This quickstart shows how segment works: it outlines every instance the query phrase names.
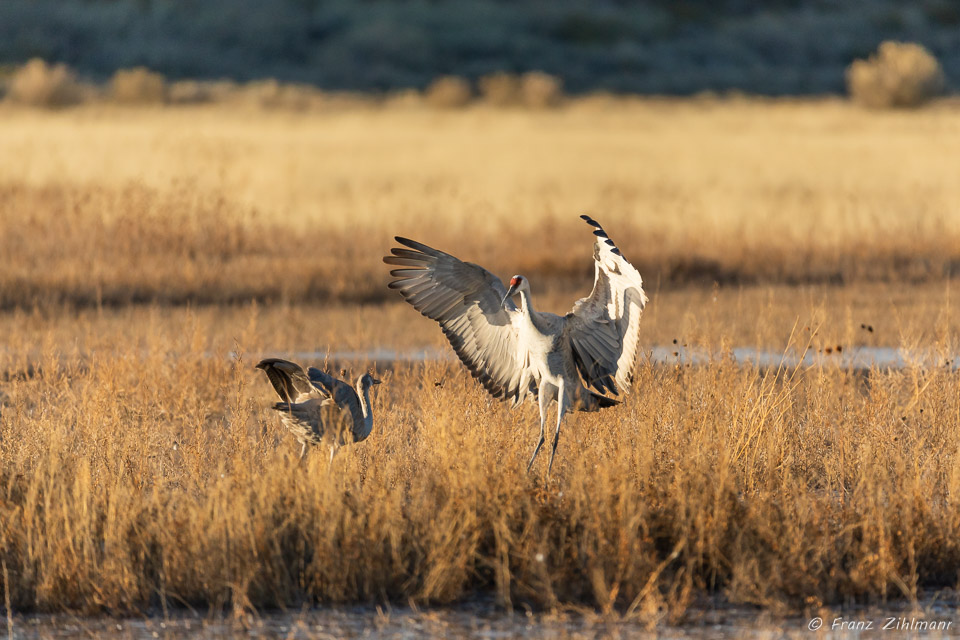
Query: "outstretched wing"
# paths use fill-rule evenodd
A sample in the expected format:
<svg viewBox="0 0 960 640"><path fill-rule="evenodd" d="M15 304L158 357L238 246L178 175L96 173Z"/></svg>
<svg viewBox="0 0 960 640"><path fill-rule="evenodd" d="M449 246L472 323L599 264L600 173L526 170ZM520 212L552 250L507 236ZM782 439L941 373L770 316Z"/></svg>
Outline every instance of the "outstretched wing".
<svg viewBox="0 0 960 640"><path fill-rule="evenodd" d="M628 389L639 351L639 327L641 314L647 301L640 274L624 257L600 225L588 216L582 215L583 219L594 228L596 239L594 250L595 268L595 284L590 295L577 301L566 317L565 336L569 343L578 369L587 384L602 393Z"/></svg>
<svg viewBox="0 0 960 640"><path fill-rule="evenodd" d="M255 367L263 370L280 398L284 402L302 403L312 398L320 398L330 395L322 389L313 385L300 366L292 362L278 358L269 358L260 361Z"/></svg>
<svg viewBox="0 0 960 640"><path fill-rule="evenodd" d="M386 264L403 267L390 271L396 279L389 284L390 288L398 290L405 300L425 316L437 321L460 359L490 394L499 399L511 399L515 405L521 403L531 389L527 353L521 352L516 324L519 313L511 300L506 301L506 309L501 303L507 291L498 278L478 265L463 262L453 256L406 238L397 237L396 241L407 248L392 248L392 255L384 258Z"/></svg>
<svg viewBox="0 0 960 640"><path fill-rule="evenodd" d="M338 407L349 413L352 418L357 421L363 421L363 416L359 398L356 391L347 383L334 377L319 369L311 367L308 371L310 381L316 385L325 389Z"/></svg>

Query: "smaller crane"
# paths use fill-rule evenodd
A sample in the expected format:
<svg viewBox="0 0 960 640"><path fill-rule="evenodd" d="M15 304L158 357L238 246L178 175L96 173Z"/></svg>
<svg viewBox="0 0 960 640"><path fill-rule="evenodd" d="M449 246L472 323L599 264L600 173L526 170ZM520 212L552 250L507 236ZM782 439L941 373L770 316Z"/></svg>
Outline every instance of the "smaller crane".
<svg viewBox="0 0 960 640"><path fill-rule="evenodd" d="M284 425L302 445L300 459L304 457L308 444L329 446L331 463L337 448L366 439L372 431L373 419L369 395L370 386L382 383L368 372L358 378L355 391L349 384L313 367L306 374L298 364L278 358L268 358L259 362L255 367L264 371L282 401L273 405L273 409L281 413L281 419Z"/></svg>

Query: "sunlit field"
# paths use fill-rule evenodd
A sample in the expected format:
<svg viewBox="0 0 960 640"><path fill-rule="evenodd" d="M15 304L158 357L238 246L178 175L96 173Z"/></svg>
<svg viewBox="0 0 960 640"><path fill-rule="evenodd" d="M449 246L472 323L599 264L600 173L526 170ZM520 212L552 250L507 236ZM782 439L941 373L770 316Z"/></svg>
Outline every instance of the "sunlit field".
<svg viewBox="0 0 960 640"><path fill-rule="evenodd" d="M272 332L254 309L221 323L216 314L147 312L125 318L138 328L112 333L108 322L81 319L72 332L85 351L59 343L58 334L8 328L8 340L16 351L37 340L40 351L30 362L11 367L3 386L1 540L15 608L120 612L152 607L205 606L240 612L312 602L447 603L489 592L505 607L585 605L653 621L679 622L705 592L784 613L846 602L919 597L926 590L955 586L960 557L959 374L946 368L852 374L832 366L764 372L723 359L701 367L641 367L632 392L619 407L595 414L579 414L567 424L552 477L524 470L536 436L537 412L532 405L513 412L490 399L457 365L399 365L380 373L385 382L374 396L375 431L367 441L342 451L328 469L325 454L314 454L298 467L299 446L278 424L268 383L252 367Z"/></svg>
<svg viewBox="0 0 960 640"><path fill-rule="evenodd" d="M960 565L960 373L949 364L960 343L954 274L960 264L959 109L946 102L915 112L869 112L838 102L590 100L543 112L475 107L458 112L376 107L308 112L203 107L123 109L102 104L55 112L0 108L0 592L15 610L119 614L192 608L240 614L329 603L444 605L485 596L506 610L589 611L649 625L683 623L707 603L755 606L773 615L821 615L835 607L954 598ZM632 388L617 407L567 420L551 476L544 460L526 473L539 428L536 406L511 409L494 401L454 361L376 362L362 355L371 350L450 352L438 329L386 288L392 235L407 235L489 268L502 277L527 274L539 309L563 313L592 286L592 237L580 214L596 217L645 277L650 300L641 325L644 351ZM261 356L292 354L353 378L374 367L384 382L373 395L375 428L367 441L342 449L330 466L320 451L298 464L299 446L270 409L274 391L254 365ZM849 371L828 357L846 348L899 348L909 364L903 369ZM733 361L734 346L825 356L814 366L759 367ZM654 364L651 348L701 348L711 361L693 366ZM358 361L333 360L345 351L360 352Z"/></svg>
<svg viewBox="0 0 960 640"><path fill-rule="evenodd" d="M505 274L520 271L532 279L535 293L590 277L590 247L578 215L587 212L604 224L652 287L683 284L846 283L868 280L908 283L951 276L960 266L960 184L955 180L954 159L960 155L960 110L946 103L921 112L869 112L841 102L604 101L594 98L544 112L476 107L457 112L376 107L303 113L202 107L124 109L97 105L54 113L4 108L0 111L0 251L9 258L0 276L0 298L5 306L32 306L37 300L79 303L271 301L381 301L389 295L379 259L396 233L424 240Z"/></svg>

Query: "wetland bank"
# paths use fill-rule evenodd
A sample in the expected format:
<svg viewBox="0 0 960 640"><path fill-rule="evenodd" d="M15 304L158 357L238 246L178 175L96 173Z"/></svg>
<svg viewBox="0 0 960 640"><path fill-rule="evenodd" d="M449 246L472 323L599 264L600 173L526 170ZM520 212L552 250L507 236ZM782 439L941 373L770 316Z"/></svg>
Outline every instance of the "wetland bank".
<svg viewBox="0 0 960 640"><path fill-rule="evenodd" d="M196 609L243 617L332 605L444 607L484 598L502 611L585 612L666 628L698 623L704 601L799 620L853 605L930 608L953 595L960 569L960 373L947 364L959 353L953 276L960 261L960 191L950 164L960 150L960 110L947 101L922 112L868 112L839 101L578 101L544 114L476 106L457 112L375 107L331 112L235 111L216 106L147 109L92 105L51 113L3 107L0 200L0 335L0 551L4 591L18 617L54 613L90 616ZM261 354L317 352L317 364L334 351L447 349L434 326L391 296L381 258L395 233L418 238L507 276L524 272L544 310L563 312L591 286L589 239L576 216L587 211L601 221L642 274L651 298L642 322L643 343L712 354L709 361L641 367L621 407L571 420L550 479L523 471L538 427L535 406L511 412L489 398L459 365L442 361L397 363L377 391L378 426L368 440L337 457L329 475L322 455L296 466L297 448L269 410L272 392L252 367ZM853 372L832 363L838 349L894 348L904 366ZM818 354L816 361L761 367L734 362L739 347Z"/></svg>

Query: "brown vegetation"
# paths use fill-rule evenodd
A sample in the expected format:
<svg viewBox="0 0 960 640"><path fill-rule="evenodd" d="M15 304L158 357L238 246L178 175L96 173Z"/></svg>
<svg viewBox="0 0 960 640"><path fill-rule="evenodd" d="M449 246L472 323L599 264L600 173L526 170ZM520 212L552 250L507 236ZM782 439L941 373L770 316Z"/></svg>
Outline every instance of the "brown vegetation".
<svg viewBox="0 0 960 640"><path fill-rule="evenodd" d="M557 77L541 72L528 72L522 76L520 83L520 94L522 103L527 107L538 109L555 106L559 103L562 97L562 81Z"/></svg>
<svg viewBox="0 0 960 640"><path fill-rule="evenodd" d="M480 92L484 102L497 106L510 106L516 104L520 88L520 80L516 75L503 72L498 72L481 77L478 83Z"/></svg>
<svg viewBox="0 0 960 640"><path fill-rule="evenodd" d="M67 106L81 102L82 90L71 70L63 64L49 65L39 57L31 60L13 74L6 96L14 102L33 106L54 108Z"/></svg>
<svg viewBox="0 0 960 640"><path fill-rule="evenodd" d="M445 109L464 107L472 98L472 92L469 81L459 76L444 76L434 80L425 92L426 102L433 107Z"/></svg>
<svg viewBox="0 0 960 640"><path fill-rule="evenodd" d="M539 112L477 108L446 113L420 107L317 114L228 109L220 105L140 110L104 105L54 113L3 107L0 165L0 336L0 557L15 610L135 611L186 604L241 611L314 602L448 603L478 593L493 594L504 607L585 605L646 621L681 620L702 595L784 611L818 610L821 605L920 597L923 591L956 586L960 562L959 373L951 368L917 364L898 371L849 372L831 364L780 370L735 365L728 354L734 344L835 353L838 346L883 345L949 358L958 343L951 277L959 261L960 226L952 212L958 189L953 170L960 120L948 105L929 110L920 121L903 112L864 112L841 103L604 101ZM395 234L412 235L504 275L528 274L540 309L563 312L590 284L590 234L576 214L594 213L644 275L652 297L643 322L643 343L690 345L717 356L704 367L641 366L632 392L619 407L571 420L551 479L523 472L538 428L533 405L513 412L489 399L458 365L396 365L376 394L376 430L366 442L340 452L329 475L322 454L297 467L297 448L269 409L272 390L252 367L259 355L344 349L444 347L439 330L389 294L381 258Z"/></svg>
<svg viewBox="0 0 960 640"><path fill-rule="evenodd" d="M928 102L944 90L944 74L937 59L919 44L888 41L881 44L877 52L868 59L854 61L847 70L847 80L848 90L853 100L865 106L879 108L902 107L917 107Z"/></svg>
<svg viewBox="0 0 960 640"><path fill-rule="evenodd" d="M920 121L905 113L866 113L839 103L645 102L571 107L537 113L484 109L445 113L417 107L320 114L252 112L215 105L146 111L103 106L53 113L5 108L0 127L6 152L0 158L0 254L9 257L0 274L0 306L125 304L129 302L214 303L233 301L385 300L389 294L380 260L395 233L414 237L489 267L504 278L520 271L535 280L538 292L580 288L590 277L589 232L576 216L587 211L603 222L652 288L694 284L936 282L955 275L960 264L960 227L950 205L960 197L949 160L958 152L958 113L946 107L928 111Z"/></svg>
<svg viewBox="0 0 960 640"><path fill-rule="evenodd" d="M118 70L113 76L110 83L110 91L112 99L120 103L143 104L157 104L165 102L167 98L167 88L165 78L160 74L143 67L137 67L132 69Z"/></svg>
<svg viewBox="0 0 960 640"><path fill-rule="evenodd" d="M226 324L215 315L185 315L174 325L156 314L116 335L74 324L74 336L90 348L83 357L50 333L34 368L9 355L0 432L0 551L10 574L9 590L16 609L126 611L185 603L246 610L314 602L451 602L478 592L492 592L504 606L582 603L647 619L678 621L701 593L719 593L732 602L759 604L777 611L815 609L824 604L891 597L916 598L922 590L954 585L960 564L960 492L957 372L942 368L853 374L831 367L763 372L722 359L707 368L641 368L633 392L621 406L598 414L579 414L570 425L552 478L523 471L536 431L535 407L512 412L492 401L460 368L437 365L395 367L375 399L377 427L368 441L340 453L329 476L322 454L297 467L297 448L269 410L272 390L252 367L254 357L231 358L227 349L260 350L270 336L254 309ZM36 340L36 330L20 328L5 335L14 353ZM800 329L796 345L802 349L810 334Z"/></svg>

